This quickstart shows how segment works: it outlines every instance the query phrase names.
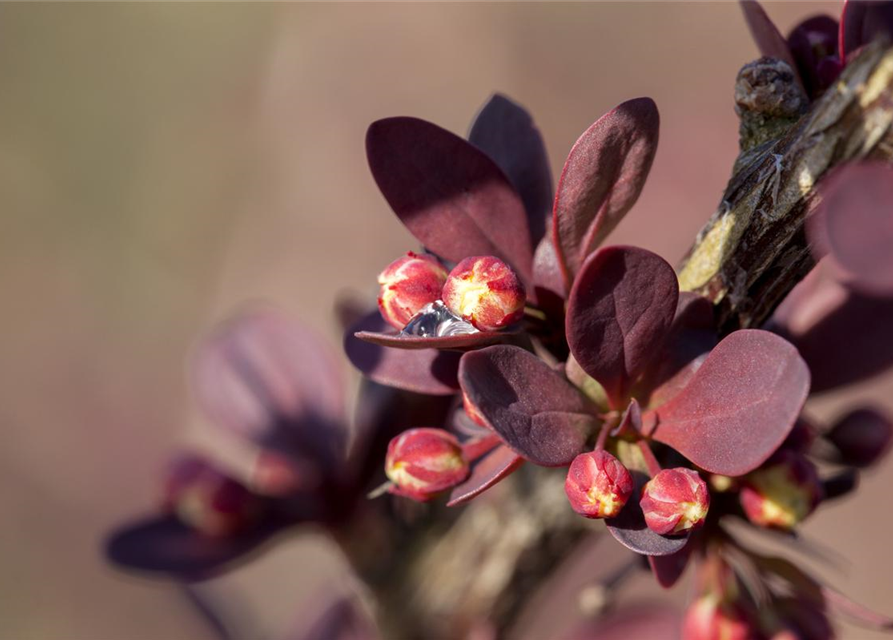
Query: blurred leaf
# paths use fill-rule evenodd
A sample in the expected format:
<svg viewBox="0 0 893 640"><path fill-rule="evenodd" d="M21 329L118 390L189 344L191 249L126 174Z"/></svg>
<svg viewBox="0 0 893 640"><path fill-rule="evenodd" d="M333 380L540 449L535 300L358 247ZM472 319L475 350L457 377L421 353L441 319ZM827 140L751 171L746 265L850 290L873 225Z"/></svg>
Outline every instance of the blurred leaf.
<svg viewBox="0 0 893 640"><path fill-rule="evenodd" d="M879 36L893 39L893 3L888 0L869 1L861 0L845 0L840 26L840 53L842 62L847 63L849 55Z"/></svg>
<svg viewBox="0 0 893 640"><path fill-rule="evenodd" d="M677 305L678 285L675 273L670 265L656 254L634 247L617 246L600 249L584 263L569 297L566 330L568 342L572 353L584 371L599 382L605 388L613 409L623 406L632 384L648 365L654 362L673 320Z"/></svg>
<svg viewBox="0 0 893 640"><path fill-rule="evenodd" d="M668 589L675 585L684 573L695 545L693 544L688 544L680 550L672 554L664 556L648 556L649 565L658 583L663 588Z"/></svg>
<svg viewBox="0 0 893 640"><path fill-rule="evenodd" d="M600 118L578 139L567 158L558 186L553 215L554 233L558 257L565 276L566 289L570 288L577 273L590 253L595 250L635 204L643 188L656 152L659 132L659 115L655 103L649 98L637 98L621 104Z"/></svg>
<svg viewBox="0 0 893 640"><path fill-rule="evenodd" d="M809 391L809 370L793 345L768 331L742 330L731 334L719 343L692 377L685 389L668 402L644 417L647 432L649 423L656 420L652 438L676 449L695 464L708 472L731 476L743 475L761 465L783 442L795 423Z"/></svg>
<svg viewBox="0 0 893 640"><path fill-rule="evenodd" d="M500 445L471 466L471 474L467 480L453 489L447 506L452 507L466 503L493 486L512 473L522 464L523 458L507 447Z"/></svg>
<svg viewBox="0 0 893 640"><path fill-rule="evenodd" d="M462 358L459 369L459 381L466 398L513 450L531 462L543 466L567 466L576 455L584 451L586 441L599 424L592 412L593 408L572 385L533 354L513 346L494 346L466 353Z"/></svg>

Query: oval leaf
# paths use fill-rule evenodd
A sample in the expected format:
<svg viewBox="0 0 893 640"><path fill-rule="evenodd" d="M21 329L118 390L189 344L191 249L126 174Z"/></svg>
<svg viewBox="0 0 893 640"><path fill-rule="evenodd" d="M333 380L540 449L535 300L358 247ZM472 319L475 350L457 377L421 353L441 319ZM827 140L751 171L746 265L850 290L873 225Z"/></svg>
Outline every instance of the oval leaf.
<svg viewBox="0 0 893 640"><path fill-rule="evenodd" d="M270 309L247 311L224 324L199 345L193 363L193 387L200 405L213 420L255 440L266 442L274 431L285 426L303 431L319 430L333 436L345 419L344 383L338 361L318 336L284 316Z"/></svg>
<svg viewBox="0 0 893 640"><path fill-rule="evenodd" d="M506 446L499 446L475 463L467 480L453 489L447 506L451 507L463 504L473 499L511 474L521 465L524 459Z"/></svg>
<svg viewBox="0 0 893 640"><path fill-rule="evenodd" d="M623 545L636 553L648 556L667 556L677 553L687 545L689 539L689 535L667 536L660 535L654 532L646 525L643 513L637 498L641 493L641 489L648 480L648 476L642 472L631 471L635 485L633 496L626 504L618 516L614 518L605 520L609 532Z"/></svg>
<svg viewBox="0 0 893 640"><path fill-rule="evenodd" d="M654 439L676 449L694 463L708 472L731 476L740 476L758 467L779 447L794 426L809 390L809 370L794 346L778 336L762 330L740 330L729 335L712 351L681 393L644 418L646 426L656 418L656 427L651 434Z"/></svg>
<svg viewBox="0 0 893 640"><path fill-rule="evenodd" d="M830 254L834 264L841 270L848 285L866 294L890 297L893 293L893 231L893 167L879 162L846 165L835 170L822 184L822 201L807 225L811 242Z"/></svg>
<svg viewBox="0 0 893 640"><path fill-rule="evenodd" d="M687 544L681 550L666 556L649 556L648 561L651 569L659 585L664 588L668 589L675 585L684 573L695 545L693 544Z"/></svg>
<svg viewBox="0 0 893 640"><path fill-rule="evenodd" d="M271 522L255 530L241 535L228 537L212 537L200 534L183 524L174 515L163 515L145 519L123 527L112 534L105 543L105 555L114 563L126 569L163 574L185 580L202 580L220 573L258 547L283 527L279 524Z"/></svg>
<svg viewBox="0 0 893 640"><path fill-rule="evenodd" d="M526 459L538 465L551 467L568 465L585 447L587 440L598 425L592 408L572 385L533 354L513 346L494 346L477 351L468 352L462 358L459 369L459 381L466 398L494 429L508 446Z"/></svg>
<svg viewBox="0 0 893 640"><path fill-rule="evenodd" d="M656 254L634 247L606 247L592 255L583 266L569 297L566 330L568 343L575 358L586 373L603 385L614 408L623 406L632 384L659 351L675 315L678 296L678 283L672 267Z"/></svg>
<svg viewBox="0 0 893 640"><path fill-rule="evenodd" d="M468 137L470 142L490 157L506 175L520 196L525 206L530 234L531 247L536 247L544 235L550 218L553 199L551 169L542 137L532 118L524 108L501 94L494 94L476 116Z"/></svg>
<svg viewBox="0 0 893 640"><path fill-rule="evenodd" d="M532 252L525 208L519 196L499 167L482 152L459 137L429 122L411 117L396 117L376 121L369 128L366 139L367 158L374 178L386 200L410 232L428 249L447 261L458 262L471 255L494 255L508 261L529 284L532 267Z"/></svg>
<svg viewBox="0 0 893 640"><path fill-rule="evenodd" d="M587 257L619 223L639 197L651 167L657 147L659 130L659 115L655 103L649 98L638 98L623 103L600 118L577 140L567 159L558 185L553 214L553 227L558 257L565 277L565 287L569 289L577 272Z"/></svg>
<svg viewBox="0 0 893 640"><path fill-rule="evenodd" d="M355 337L357 333L379 332L384 330L387 325L376 310L367 315L356 324L349 328L344 337L344 350L349 360L365 376L381 384L413 392L434 395L452 395L459 389L457 376L460 353L433 350L414 350L392 349Z"/></svg>
<svg viewBox="0 0 893 640"><path fill-rule="evenodd" d="M840 39L839 48L842 62L847 62L849 55L878 36L885 36L888 40L893 38L893 2L887 1L845 0L840 26Z"/></svg>

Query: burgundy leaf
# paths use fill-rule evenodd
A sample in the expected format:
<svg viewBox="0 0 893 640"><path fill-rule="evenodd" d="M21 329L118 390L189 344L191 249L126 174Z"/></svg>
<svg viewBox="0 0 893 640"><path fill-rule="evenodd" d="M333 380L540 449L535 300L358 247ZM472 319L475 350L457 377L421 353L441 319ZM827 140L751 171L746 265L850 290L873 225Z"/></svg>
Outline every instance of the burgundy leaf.
<svg viewBox="0 0 893 640"><path fill-rule="evenodd" d="M837 451L838 462L859 467L868 467L877 463L886 455L893 441L893 423L886 412L869 406L865 406L851 411L836 421L835 425L824 435Z"/></svg>
<svg viewBox="0 0 893 640"><path fill-rule="evenodd" d="M339 363L320 338L309 330L271 309L256 309L245 312L224 324L199 345L194 359L192 377L194 391L201 407L216 422L251 440L261 447L287 453L298 453L317 462L324 470L335 472L343 457L346 438L344 384Z"/></svg>
<svg viewBox="0 0 893 640"><path fill-rule="evenodd" d="M860 477L859 471L854 468L845 469L830 477L823 479L822 486L823 501L831 500L846 496L858 488Z"/></svg>
<svg viewBox="0 0 893 640"><path fill-rule="evenodd" d="M731 334L719 343L692 377L685 389L671 400L643 417L647 432L649 423L654 423L653 438L674 448L707 472L738 477L758 467L782 444L795 423L809 391L809 370L793 345L771 333L759 330L741 330Z"/></svg>
<svg viewBox="0 0 893 640"><path fill-rule="evenodd" d="M242 559L282 528L282 524L271 522L254 530L237 536L213 537L201 534L181 523L177 516L163 515L145 519L120 528L109 537L105 544L105 555L114 563L124 568L144 572L166 574L184 580L202 580L227 570L237 559Z"/></svg>
<svg viewBox="0 0 893 640"><path fill-rule="evenodd" d="M600 118L577 140L567 159L558 185L553 214L553 228L558 257L565 277L565 288L569 289L577 272L589 254L598 247L636 202L643 188L656 152L659 130L659 115L655 103L649 98L638 98L623 103Z"/></svg>
<svg viewBox="0 0 893 640"><path fill-rule="evenodd" d="M477 351L468 352L462 358L459 369L459 381L466 398L513 450L528 460L542 466L564 466L585 449L586 442L598 425L591 406L573 386L534 355L517 347L507 346L493 346Z"/></svg>
<svg viewBox="0 0 893 640"><path fill-rule="evenodd" d="M641 489L648 480L648 476L642 472L631 470L635 485L633 496L626 504L620 514L615 518L605 520L608 530L622 545L637 553L648 556L667 556L677 553L685 547L689 539L688 535L663 536L654 532L646 525L643 513L637 498L641 493Z"/></svg>
<svg viewBox="0 0 893 640"><path fill-rule="evenodd" d="M473 255L493 255L508 261L529 284L532 267L532 251L524 204L499 167L482 152L457 136L429 122L409 117L396 117L376 121L369 128L366 139L367 156L372 173L382 193L396 214L411 232L425 247L445 260L456 262Z"/></svg>
<svg viewBox="0 0 893 640"><path fill-rule="evenodd" d="M344 340L345 353L352 364L366 376L381 384L419 393L434 395L453 395L458 389L457 373L460 353L439 351L433 349L417 350L393 349L359 339L355 334L377 333L386 330L387 324L376 311L367 315L346 332Z"/></svg>
<svg viewBox="0 0 893 640"><path fill-rule="evenodd" d="M839 45L842 62L847 63L849 55L878 36L885 36L888 40L893 38L893 3L888 0L871 1L861 0L845 0L840 26L840 41Z"/></svg>
<svg viewBox="0 0 893 640"><path fill-rule="evenodd" d="M614 408L622 406L628 395L632 384L659 352L676 312L678 293L678 283L672 267L656 254L634 247L617 246L600 249L586 261L579 274L569 297L566 330L568 342L572 353L584 371L603 385Z"/></svg>
<svg viewBox="0 0 893 640"><path fill-rule="evenodd" d="M499 446L473 465L471 474L467 480L453 489L447 506L451 507L466 503L493 486L512 473L522 464L523 458L505 446Z"/></svg>
<svg viewBox="0 0 893 640"><path fill-rule="evenodd" d="M761 55L781 60L787 63L799 80L798 68L789 48L787 41L782 35L757 0L739 0L748 27Z"/></svg>
<svg viewBox="0 0 893 640"><path fill-rule="evenodd" d="M822 182L822 202L807 224L811 242L829 253L834 265L842 271L847 284L863 293L888 297L893 295L893 235L893 168L879 161L845 165L836 170Z"/></svg>
<svg viewBox="0 0 893 640"><path fill-rule="evenodd" d="M808 95L812 98L818 97L835 79L841 67L838 55L839 23L833 18L826 15L816 15L803 21L792 30L787 39L789 49L797 64L797 69L806 87Z"/></svg>
<svg viewBox="0 0 893 640"><path fill-rule="evenodd" d="M663 588L668 589L675 585L677 581L681 578L687 566L695 545L693 544L688 544L680 550L670 555L662 556L649 556L648 561L654 575L658 583Z"/></svg>
<svg viewBox="0 0 893 640"><path fill-rule="evenodd" d="M531 247L536 247L544 235L550 218L553 199L551 170L542 136L528 112L521 106L501 94L494 94L476 116L468 137L469 141L489 156L506 175L520 196L525 206L531 238Z"/></svg>
<svg viewBox="0 0 893 640"><path fill-rule="evenodd" d="M412 350L430 349L451 350L457 351L471 349L508 342L515 338L518 334L517 330L505 331L482 331L475 333L425 337L421 336L404 335L391 331L359 331L354 334L358 339L371 344L395 349Z"/></svg>
<svg viewBox="0 0 893 640"><path fill-rule="evenodd" d="M648 400L646 406L654 408L668 401L682 390L706 358L711 349L715 347L718 340L714 324L713 306L707 299L690 292L680 292L676 313L661 352L655 359L656 365L648 368L642 379L637 383L635 395Z"/></svg>

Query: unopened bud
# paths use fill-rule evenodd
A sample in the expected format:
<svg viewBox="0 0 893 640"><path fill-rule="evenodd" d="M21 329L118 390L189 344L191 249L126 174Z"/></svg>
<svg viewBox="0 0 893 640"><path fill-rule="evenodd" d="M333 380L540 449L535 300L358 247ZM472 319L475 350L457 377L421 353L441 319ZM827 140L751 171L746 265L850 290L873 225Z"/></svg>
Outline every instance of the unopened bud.
<svg viewBox="0 0 893 640"><path fill-rule="evenodd" d="M469 466L463 455L461 446L454 436L444 430L431 428L415 428L407 431L391 440L388 448L385 471L388 478L393 484L389 492L419 501L429 501L438 494L464 481L469 474Z"/></svg>
<svg viewBox="0 0 893 640"><path fill-rule="evenodd" d="M679 533L699 527L703 524L709 508L710 497L707 485L695 470L684 468L664 469L656 474L643 488L640 504L644 514L647 526L656 533L663 535Z"/></svg>
<svg viewBox="0 0 893 640"><path fill-rule="evenodd" d="M789 530L806 518L815 508L822 497L822 487L816 468L805 456L792 451L781 450L763 466L747 476L740 494L740 502L746 516L751 523L763 527Z"/></svg>
<svg viewBox="0 0 893 640"><path fill-rule="evenodd" d="M684 618L682 636L684 640L750 640L755 637L756 631L755 626L744 613L732 604L711 595L705 595L694 601L687 610Z"/></svg>
<svg viewBox="0 0 893 640"><path fill-rule="evenodd" d="M442 292L443 301L452 312L483 331L494 331L515 323L522 317L526 300L525 288L515 273L507 264L492 256L465 258L451 271Z"/></svg>
<svg viewBox="0 0 893 640"><path fill-rule="evenodd" d="M859 467L867 467L879 461L889 451L893 434L893 425L886 415L870 408L862 408L851 412L838 421L826 437L837 449L842 462Z"/></svg>
<svg viewBox="0 0 893 640"><path fill-rule="evenodd" d="M633 481L629 472L617 458L603 450L578 455L570 465L565 484L565 491L572 507L576 512L588 518L609 518L616 517L626 503L633 490Z"/></svg>
<svg viewBox="0 0 893 640"><path fill-rule="evenodd" d="M206 535L217 537L229 536L247 529L256 522L262 511L263 500L240 483L217 470L204 460L197 457L188 457L175 462L170 471L165 484L164 505L167 510L173 513L186 525Z"/></svg>
<svg viewBox="0 0 893 640"><path fill-rule="evenodd" d="M443 286L447 278L447 271L434 257L408 252L406 256L399 258L382 271L378 277L378 281L381 287L378 303L383 318L391 325L402 330L412 317L426 305L440 299Z"/></svg>

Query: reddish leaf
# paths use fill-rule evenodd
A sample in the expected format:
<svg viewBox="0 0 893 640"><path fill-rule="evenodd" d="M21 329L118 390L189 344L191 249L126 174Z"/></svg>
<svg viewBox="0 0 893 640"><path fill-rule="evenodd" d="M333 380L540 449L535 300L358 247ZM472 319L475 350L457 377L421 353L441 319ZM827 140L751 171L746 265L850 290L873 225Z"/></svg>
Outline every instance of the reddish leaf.
<svg viewBox="0 0 893 640"><path fill-rule="evenodd" d="M523 458L505 446L499 446L475 463L472 468L471 474L467 480L453 489L447 506L451 507L466 503L493 486L512 473L522 464Z"/></svg>
<svg viewBox="0 0 893 640"><path fill-rule="evenodd" d="M397 215L415 237L428 249L442 258L455 263L471 255L494 255L508 261L529 283L532 269L532 250L524 205L507 178L492 160L472 145L444 129L422 120L408 117L396 117L376 121L369 128L366 139L367 156L372 173L382 193Z"/></svg>
<svg viewBox="0 0 893 640"><path fill-rule="evenodd" d="M759 466L779 447L793 427L809 391L809 370L793 345L773 334L759 330L742 330L731 334L718 344L691 379L685 389L671 400L644 417L647 432L649 424L657 424L652 433L653 438L674 448L706 471L729 476L743 475Z"/></svg>
<svg viewBox="0 0 893 640"><path fill-rule="evenodd" d="M327 469L333 470L343 454L346 440L344 385L339 363L318 336L284 316L270 309L247 311L225 323L200 345L195 356L192 381L199 404L212 419L265 448L301 453L314 459Z"/></svg>
<svg viewBox="0 0 893 640"><path fill-rule="evenodd" d="M504 172L520 196L525 206L531 238L531 247L536 247L544 235L550 218L553 198L551 170L542 136L528 112L521 106L501 94L494 94L477 115L469 133L469 141L489 156Z"/></svg>
<svg viewBox="0 0 893 640"><path fill-rule="evenodd" d="M535 252L533 270L535 299L540 307L545 307L550 316L559 314L563 312L563 303L565 290L563 277L553 241L550 233L540 241Z"/></svg>
<svg viewBox="0 0 893 640"><path fill-rule="evenodd" d="M577 272L589 254L596 249L635 203L644 187L657 148L659 128L659 116L655 103L649 98L638 98L623 103L600 118L577 140L567 159L558 185L553 214L553 229L558 257L565 277L565 288L569 289Z"/></svg>
<svg viewBox="0 0 893 640"><path fill-rule="evenodd" d="M842 62L847 63L849 55L878 36L893 39L893 3L888 0L875 1L855 0L845 0L840 26L840 40L839 45Z"/></svg>
<svg viewBox="0 0 893 640"><path fill-rule="evenodd" d="M517 347L505 346L495 346L476 351L468 352L462 358L459 369L459 381L466 398L513 450L528 460L542 466L564 466L585 449L586 441L598 425L591 406L573 386L534 355Z"/></svg>
<svg viewBox="0 0 893 640"><path fill-rule="evenodd" d="M376 311L367 315L357 324L347 330L344 340L345 352L351 363L365 375L378 383L409 391L434 395L453 395L458 389L457 373L460 354L432 349L418 350L393 349L359 339L355 334L364 334L383 331L388 326Z"/></svg>
<svg viewBox="0 0 893 640"><path fill-rule="evenodd" d="M654 575L658 583L663 588L668 589L675 585L677 581L681 578L687 566L695 545L693 544L688 544L680 550L668 556L649 556L648 561Z"/></svg>
<svg viewBox="0 0 893 640"><path fill-rule="evenodd" d="M887 164L876 162L845 165L835 170L822 184L822 202L809 220L808 227L811 242L829 253L835 266L841 270L847 283L853 288L870 295L887 296L893 295L893 235L893 169Z"/></svg>
<svg viewBox="0 0 893 640"><path fill-rule="evenodd" d="M787 41L782 35L757 0L739 0L748 27L761 55L782 60L788 64L799 81L798 67L790 51Z"/></svg>
<svg viewBox="0 0 893 640"><path fill-rule="evenodd" d="M614 408L623 406L632 384L659 351L675 314L678 296L678 283L672 267L660 257L646 250L633 247L616 246L604 248L592 255L583 266L569 296L566 330L568 343L575 358L586 373L603 385Z"/></svg>
<svg viewBox="0 0 893 640"><path fill-rule="evenodd" d="M685 547L689 539L688 535L665 536L655 533L646 525L643 513L636 496L640 495L641 489L648 480L648 476L638 471L631 471L635 484L634 497L628 501L619 515L615 518L605 520L609 532L623 545L634 552L648 556L667 556L677 553Z"/></svg>
<svg viewBox="0 0 893 640"><path fill-rule="evenodd" d="M518 335L518 331L483 331L475 333L428 337L405 335L390 331L359 331L354 334L358 339L371 344L395 349L412 350L430 349L451 350L465 350L498 344L510 341Z"/></svg>
<svg viewBox="0 0 893 640"><path fill-rule="evenodd" d="M787 40L789 49L798 66L798 71L807 89L808 96L815 99L826 89L839 73L841 67L838 55L839 23L833 18L826 15L815 15L798 24L790 33Z"/></svg>
<svg viewBox="0 0 893 640"><path fill-rule="evenodd" d="M229 569L236 560L242 559L283 527L280 523L270 523L253 531L241 535L228 537L211 537L198 533L180 522L175 516L166 515L149 518L123 527L112 534L105 543L105 553L109 560L123 568L143 572L166 574L180 579L191 580L206 579Z"/></svg>

